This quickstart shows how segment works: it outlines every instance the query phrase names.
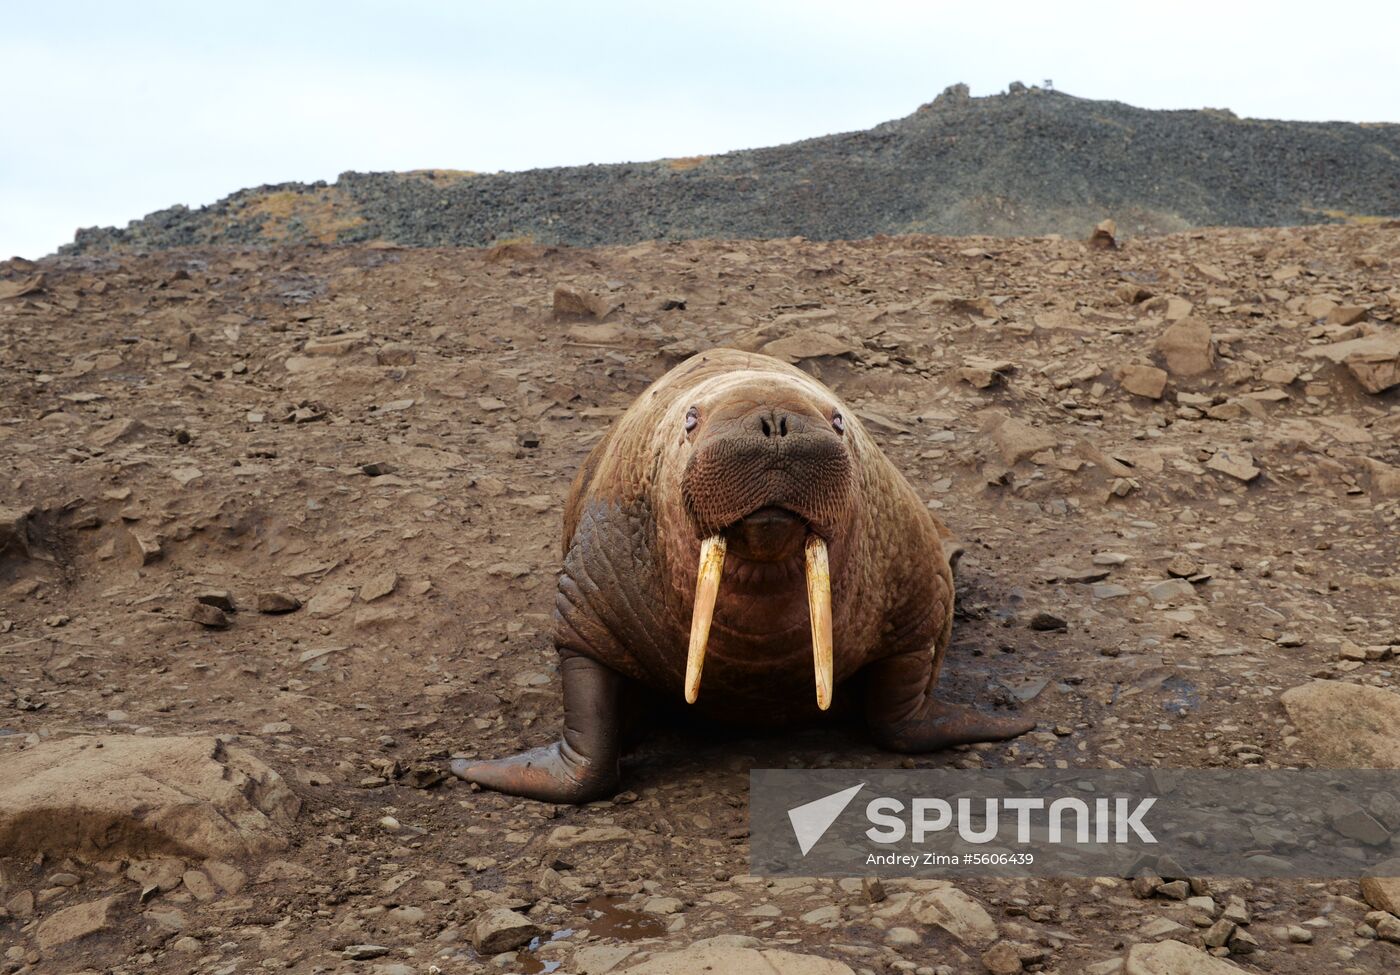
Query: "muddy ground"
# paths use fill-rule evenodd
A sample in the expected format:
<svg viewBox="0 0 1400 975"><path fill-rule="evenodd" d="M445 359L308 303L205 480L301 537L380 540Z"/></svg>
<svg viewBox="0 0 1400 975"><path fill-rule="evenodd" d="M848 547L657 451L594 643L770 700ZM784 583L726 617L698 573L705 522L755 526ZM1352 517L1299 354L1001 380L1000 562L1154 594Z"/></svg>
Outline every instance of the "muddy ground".
<svg viewBox="0 0 1400 975"><path fill-rule="evenodd" d="M300 248L169 252L0 264L0 505L29 526L0 557L0 757L69 734L228 735L280 771L304 801L289 849L234 892L197 898L184 884L127 907L92 936L43 950L34 936L50 913L110 891L135 888L119 864L0 860L0 946L6 971L617 971L716 934L836 959L859 971L982 972L988 945L908 914L924 887L886 883L886 900L872 905L858 883L766 881L746 876L747 773L752 766L1308 766L1314 760L1278 695L1317 676L1394 689L1400 640L1400 389L1367 394L1347 368L1306 354L1315 346L1376 331L1392 335L1400 318L1400 231L1385 227L1212 231L1129 241L1120 251L1091 250L1075 240L905 237L836 244L800 240L547 249ZM554 653L548 640L562 507L575 468L602 432L644 386L686 355L714 345L771 348L823 378L852 406L921 494L967 543L946 696L985 707L1021 708L1040 726L1019 741L905 760L866 744L858 726L764 734L662 725L628 759L615 801L563 809L477 791L441 777L449 754L496 756L553 739L561 717ZM1129 947L1165 937L1199 945L1215 913L1162 896L1136 898L1125 882L1008 880L957 885L985 909L1031 971L1116 972ZM1400 946L1376 938L1355 881L1210 881L1219 906L1238 897L1258 948L1227 960L1247 972L1397 972ZM492 959L477 952L473 920L487 908L507 905L566 935ZM1120 384L1122 366L1172 367L1161 399L1131 394ZM582 314L554 313L556 287L579 289ZM236 612L199 608L197 596L230 592ZM1122 378L1149 395L1160 376L1139 369ZM346 945L381 945L377 958L347 959ZM278 595L301 602L282 613L261 612ZM1293 943L1288 926L1305 926L1311 943Z"/></svg>

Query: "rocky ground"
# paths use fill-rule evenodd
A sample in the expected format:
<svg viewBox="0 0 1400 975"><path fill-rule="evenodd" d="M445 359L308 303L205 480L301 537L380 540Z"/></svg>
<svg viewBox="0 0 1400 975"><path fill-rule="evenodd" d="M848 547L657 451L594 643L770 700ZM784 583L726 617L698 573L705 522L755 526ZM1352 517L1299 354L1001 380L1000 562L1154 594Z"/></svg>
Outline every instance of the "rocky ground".
<svg viewBox="0 0 1400 975"><path fill-rule="evenodd" d="M290 183L242 190L204 208L171 207L119 228L85 228L65 250L84 253L187 246L387 241L414 246L487 246L510 239L581 246L631 243L650 239L769 238L800 234L816 239L853 239L879 234L1086 234L1103 213L1114 212L1124 233L1177 231L1200 226L1272 226L1400 218L1400 125L1241 119L1226 110L1156 111L1013 84L1006 94L972 99L960 84L910 115L867 130L819 137L783 146L646 162L575 166L510 173L427 170L403 173L344 173L333 185Z"/></svg>
<svg viewBox="0 0 1400 975"><path fill-rule="evenodd" d="M904 237L852 243L698 242L577 250L511 245L488 251L352 247L76 256L0 265L0 484L0 966L15 972L538 972L782 971L792 973L1379 973L1400 971L1400 891L1395 884L1174 878L960 882L771 881L746 875L747 769L790 766L1400 766L1400 662L1400 235L1393 226L1184 233L1095 250L1076 240ZM1019 741L906 760L871 750L855 727L768 734L662 726L627 760L623 794L582 808L556 808L473 790L442 777L448 754L501 755L554 736L561 710L549 630L562 501L577 465L609 423L650 380L691 352L720 344L767 350L798 362L837 389L968 547L945 689L952 700L1024 708L1040 727Z"/></svg>

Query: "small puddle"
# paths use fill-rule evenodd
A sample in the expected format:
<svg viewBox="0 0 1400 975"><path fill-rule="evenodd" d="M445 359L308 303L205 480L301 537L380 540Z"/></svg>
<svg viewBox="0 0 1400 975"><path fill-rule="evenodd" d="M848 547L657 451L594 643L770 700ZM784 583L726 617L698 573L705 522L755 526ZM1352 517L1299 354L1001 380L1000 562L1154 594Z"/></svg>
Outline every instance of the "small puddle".
<svg viewBox="0 0 1400 975"><path fill-rule="evenodd" d="M660 936L666 934L666 925L659 917L620 907L621 897L600 895L587 900L585 907L589 913L598 915L589 919L587 926L592 936L628 941ZM574 928L565 928L553 932L548 938L536 937L524 948L519 951L512 971L525 975L549 975L561 967L561 961L539 959L536 953L543 944L572 936Z"/></svg>
<svg viewBox="0 0 1400 975"><path fill-rule="evenodd" d="M627 941L660 936L666 934L666 925L660 918L621 907L619 903L622 899L614 896L600 895L589 900L585 905L589 910L598 912L600 916L589 921L588 928L592 935Z"/></svg>
<svg viewBox="0 0 1400 975"><path fill-rule="evenodd" d="M572 936L574 929L567 928L554 931L547 940L538 936L532 939L526 947L517 954L516 967L512 970L524 975L548 975L556 971L563 963L555 960L542 960L535 954L542 944Z"/></svg>
<svg viewBox="0 0 1400 975"><path fill-rule="evenodd" d="M556 971L563 963L555 960L543 961L532 953L538 939L534 939L529 949L519 952L517 956L515 966L510 970L521 975L547 975Z"/></svg>

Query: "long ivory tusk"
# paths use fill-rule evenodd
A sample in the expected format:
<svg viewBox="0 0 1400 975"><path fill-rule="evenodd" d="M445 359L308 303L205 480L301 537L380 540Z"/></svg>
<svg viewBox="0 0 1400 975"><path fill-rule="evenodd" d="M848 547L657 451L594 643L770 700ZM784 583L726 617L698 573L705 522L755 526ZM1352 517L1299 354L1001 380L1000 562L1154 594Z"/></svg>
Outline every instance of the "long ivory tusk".
<svg viewBox="0 0 1400 975"><path fill-rule="evenodd" d="M684 685L685 700L693 704L697 699L709 633L720 583L727 544L723 536L718 534L702 540Z"/></svg>
<svg viewBox="0 0 1400 975"><path fill-rule="evenodd" d="M828 553L825 542L813 534L806 542L806 574L812 637L817 703L821 710L829 709L832 700L834 661L832 629L831 586Z"/></svg>

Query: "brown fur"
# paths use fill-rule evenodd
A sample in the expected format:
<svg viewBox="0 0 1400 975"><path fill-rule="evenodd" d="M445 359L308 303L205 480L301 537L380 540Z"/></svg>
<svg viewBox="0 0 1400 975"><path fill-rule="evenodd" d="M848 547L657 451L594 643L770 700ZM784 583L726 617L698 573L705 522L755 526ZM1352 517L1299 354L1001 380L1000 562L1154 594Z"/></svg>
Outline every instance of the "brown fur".
<svg viewBox="0 0 1400 975"><path fill-rule="evenodd" d="M578 620L582 607L567 599L561 601L560 643L679 698L701 532L684 500L683 479L697 446L683 432L687 409L698 404L702 415L715 414L750 396L814 409L827 416L841 409L854 487L850 507L830 529L837 684L883 656L926 647L938 667L952 630L953 580L941 541L947 534L850 411L830 390L795 368L768 356L718 349L691 358L648 388L591 452L575 481L565 513L564 549L605 543L577 535L586 510L602 508L644 512L654 523L655 592L616 595L626 605L645 597L659 606L645 627L636 627L620 613L601 622L614 639L576 638L589 624ZM787 695L811 686L810 639L800 569L782 606L768 593L747 593L733 579L741 567L726 565L701 698L702 710L745 710L771 693ZM797 693L802 710L811 710L812 693ZM593 599L585 611L597 613L601 600Z"/></svg>

